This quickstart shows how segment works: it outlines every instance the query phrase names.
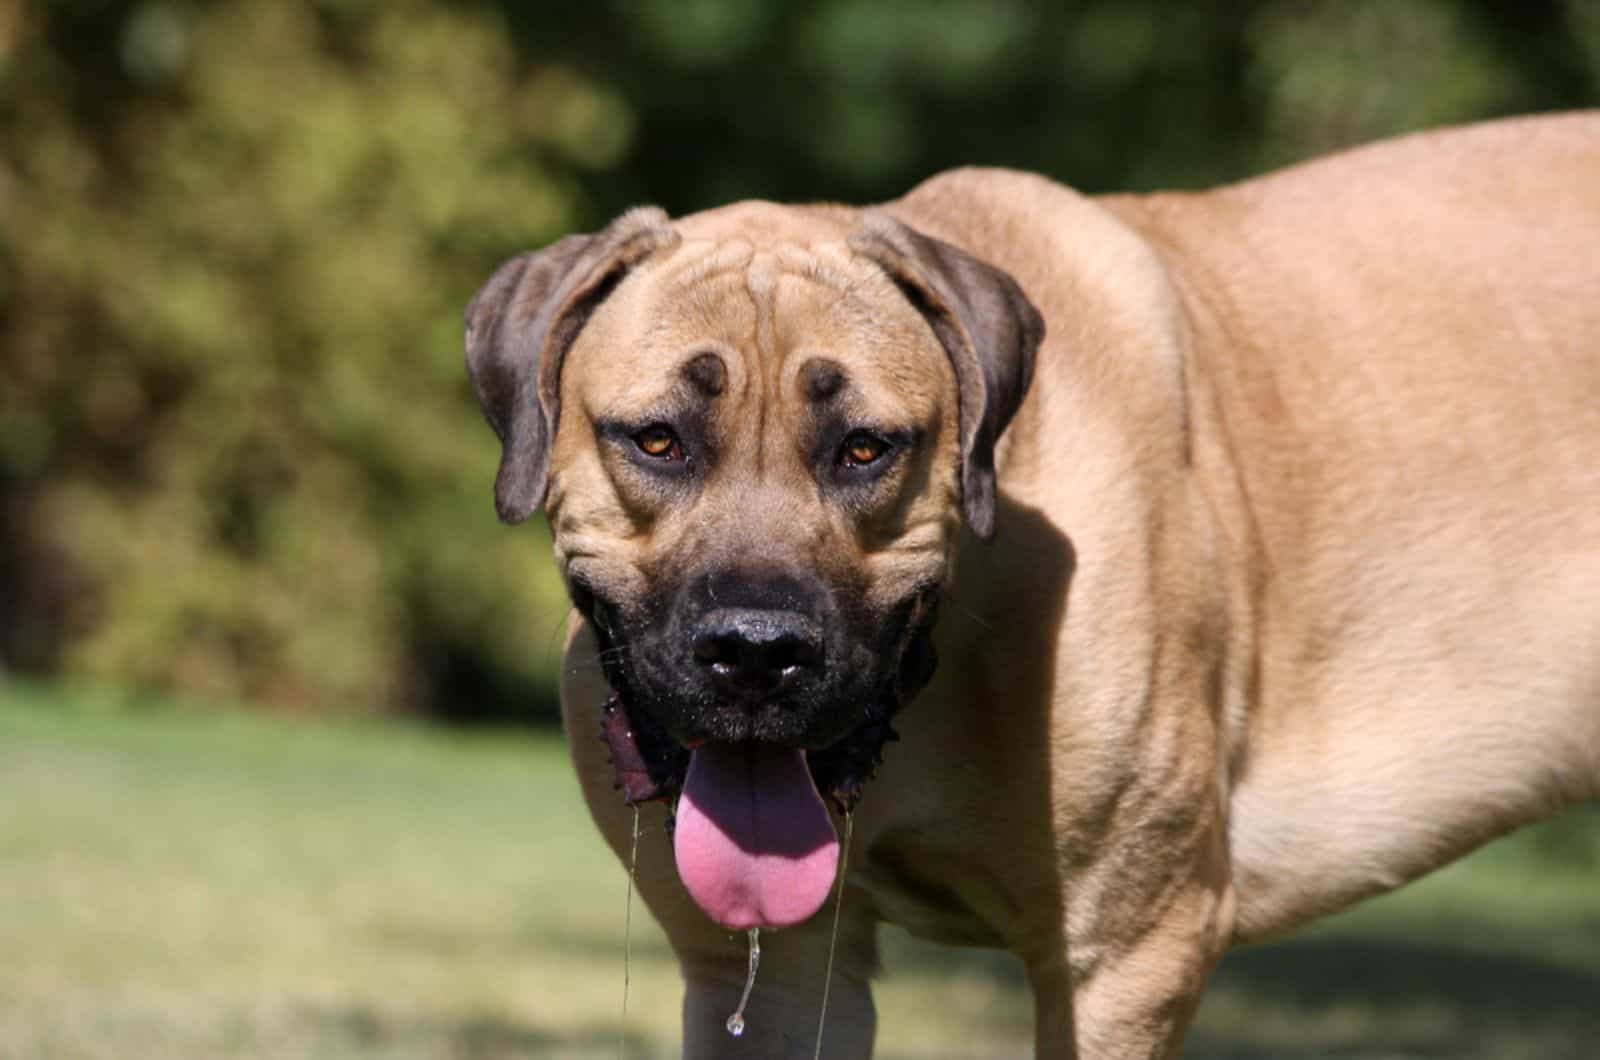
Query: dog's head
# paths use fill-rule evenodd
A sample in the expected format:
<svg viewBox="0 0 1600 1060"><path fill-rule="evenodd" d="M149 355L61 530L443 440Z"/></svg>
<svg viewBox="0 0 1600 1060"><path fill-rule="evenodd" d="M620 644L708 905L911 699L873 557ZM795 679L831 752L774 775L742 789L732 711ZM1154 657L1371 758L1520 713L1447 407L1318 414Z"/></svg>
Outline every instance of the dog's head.
<svg viewBox="0 0 1600 1060"><path fill-rule="evenodd" d="M658 209L634 209L596 235L574 236L503 264L468 307L467 361L480 402L504 447L495 491L500 516L515 523L546 505L560 566L576 606L595 631L611 687L612 749L631 798L769 782L776 793L798 769L843 804L853 800L890 731L888 719L931 675L934 603L949 573L962 523L981 539L992 534L996 507L994 443L1024 396L1043 323L1011 277L948 244L923 236L883 213L749 203L671 223Z"/></svg>

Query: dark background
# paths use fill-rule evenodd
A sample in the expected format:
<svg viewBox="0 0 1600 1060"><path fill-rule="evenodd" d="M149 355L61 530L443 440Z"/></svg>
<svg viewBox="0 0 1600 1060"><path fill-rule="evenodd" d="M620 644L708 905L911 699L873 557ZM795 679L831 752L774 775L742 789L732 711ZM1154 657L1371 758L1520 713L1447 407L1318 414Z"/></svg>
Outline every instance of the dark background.
<svg viewBox="0 0 1600 1060"><path fill-rule="evenodd" d="M1402 130L1600 101L1600 6L1583 0L1165 3L1154 0L1049 4L991 0L765 3L713 0L537 4L403 0L224 0L216 3L0 0L0 671L289 709L424 714L459 720L548 720L564 605L541 526L511 531L495 524L490 496L497 447L474 406L461 361L461 306L501 259L647 201L680 213L738 198L883 200L946 166L975 162L1032 168L1088 191L1203 186Z"/></svg>

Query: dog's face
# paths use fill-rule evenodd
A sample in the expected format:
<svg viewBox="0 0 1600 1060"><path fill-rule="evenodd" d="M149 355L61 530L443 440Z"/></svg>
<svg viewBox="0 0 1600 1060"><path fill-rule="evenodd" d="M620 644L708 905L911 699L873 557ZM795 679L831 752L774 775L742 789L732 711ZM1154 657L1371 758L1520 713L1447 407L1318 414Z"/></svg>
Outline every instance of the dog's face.
<svg viewBox="0 0 1600 1060"><path fill-rule="evenodd" d="M757 741L821 751L857 728L899 684L908 639L946 573L961 518L955 371L928 325L877 266L850 253L842 240L814 247L686 238L672 252L641 262L592 313L566 354L547 508L566 580L609 651L608 672L635 716L655 722L680 744Z"/></svg>
<svg viewBox="0 0 1600 1060"><path fill-rule="evenodd" d="M595 237L576 237L504 265L469 308L468 360L483 408L506 445L496 492L502 517L523 519L543 500L553 528L557 557L575 605L595 630L606 675L628 721L612 752L630 755L638 741L653 782L628 794L675 794L690 767L689 748L751 748L751 754L806 752L820 790L853 798L889 730L888 719L930 676L934 602L949 572L963 518L985 536L994 518L993 441L1022 397L1042 325L1010 278L883 216L746 204L668 225L658 211L634 211Z"/></svg>

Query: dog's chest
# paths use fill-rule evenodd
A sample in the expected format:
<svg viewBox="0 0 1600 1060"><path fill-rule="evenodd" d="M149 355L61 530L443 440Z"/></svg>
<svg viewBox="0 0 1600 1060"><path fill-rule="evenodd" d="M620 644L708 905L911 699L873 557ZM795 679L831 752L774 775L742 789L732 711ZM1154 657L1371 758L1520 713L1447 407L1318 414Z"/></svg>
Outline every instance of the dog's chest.
<svg viewBox="0 0 1600 1060"><path fill-rule="evenodd" d="M850 870L850 884L867 892L881 917L920 938L944 944L979 946L1004 946L1005 942L1001 925L1016 918L1016 903L1000 883L987 872L918 829L903 829L883 835Z"/></svg>

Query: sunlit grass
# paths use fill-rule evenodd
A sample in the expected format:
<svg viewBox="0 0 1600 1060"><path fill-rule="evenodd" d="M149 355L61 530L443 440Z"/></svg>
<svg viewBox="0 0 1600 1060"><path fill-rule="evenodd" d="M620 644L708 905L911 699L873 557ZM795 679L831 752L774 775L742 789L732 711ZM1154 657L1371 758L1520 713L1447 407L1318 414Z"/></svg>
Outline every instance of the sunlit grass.
<svg viewBox="0 0 1600 1060"><path fill-rule="evenodd" d="M247 714L115 705L100 697L14 689L0 692L0 1057L5 1060L129 1058L479 1058L616 1056L625 877L593 833L557 739L504 732L467 735L408 726L275 720ZM1331 922L1297 942L1231 958L1203 1010L1191 1057L1228 1057L1591 1057L1600 1025L1600 817L1591 812L1514 838L1420 885ZM1031 1010L1018 966L1003 955L937 949L888 933L879 1055L902 1058L1027 1056ZM679 995L676 967L658 931L636 907L628 1056L675 1056Z"/></svg>

